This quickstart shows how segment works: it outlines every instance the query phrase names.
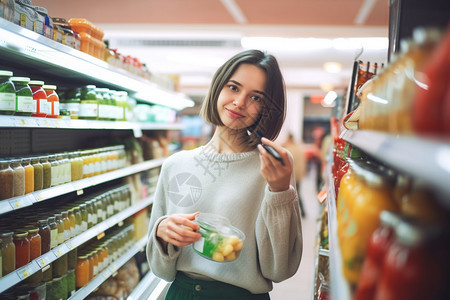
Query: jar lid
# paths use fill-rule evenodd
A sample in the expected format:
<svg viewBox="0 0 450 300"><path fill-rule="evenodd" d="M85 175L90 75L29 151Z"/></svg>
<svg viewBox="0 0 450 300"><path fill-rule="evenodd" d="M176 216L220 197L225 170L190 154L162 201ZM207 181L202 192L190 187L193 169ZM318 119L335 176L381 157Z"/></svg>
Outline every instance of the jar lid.
<svg viewBox="0 0 450 300"><path fill-rule="evenodd" d="M28 77L11 77L11 81L23 82L27 82L27 84L30 80L30 78Z"/></svg>
<svg viewBox="0 0 450 300"><path fill-rule="evenodd" d="M4 70L0 70L0 76L8 76L12 77L13 76L13 72Z"/></svg>
<svg viewBox="0 0 450 300"><path fill-rule="evenodd" d="M57 88L57 86L55 85L44 85L43 88L45 89L52 90L56 90Z"/></svg>
<svg viewBox="0 0 450 300"><path fill-rule="evenodd" d="M44 81L36 80L31 80L29 83L29 85L37 85L42 86L44 85Z"/></svg>
<svg viewBox="0 0 450 300"><path fill-rule="evenodd" d="M19 231L15 231L14 234L15 237L26 237L28 236L28 232L23 230L17 230Z"/></svg>

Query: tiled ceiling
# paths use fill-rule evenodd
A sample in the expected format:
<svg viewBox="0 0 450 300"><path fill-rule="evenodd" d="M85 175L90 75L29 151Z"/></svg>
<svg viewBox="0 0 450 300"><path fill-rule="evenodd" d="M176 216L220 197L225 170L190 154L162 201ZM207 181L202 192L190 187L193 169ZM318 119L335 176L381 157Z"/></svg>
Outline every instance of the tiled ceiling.
<svg viewBox="0 0 450 300"><path fill-rule="evenodd" d="M233 54L243 49L239 46L242 36L269 36L303 38L319 37L324 38L387 36L388 18L388 0L133 0L129 1L109 0L80 0L74 1L32 0L34 5L46 7L51 17L76 18L85 18L104 30L106 39L122 53L137 57L148 65L152 72L179 74L181 88L205 90L213 73L221 63ZM344 89L347 85L351 72L351 66L355 56L355 50L339 51L330 49L310 52L284 51L274 53L280 61L288 88L316 88L325 83ZM337 74L324 73L323 64L328 61L340 62L344 68ZM385 53L365 51L365 59L383 61ZM208 39L223 46L211 46ZM170 46L172 40L177 41L174 46ZM189 39L193 40L189 46Z"/></svg>
<svg viewBox="0 0 450 300"><path fill-rule="evenodd" d="M244 0L134 0L130 1L116 0L83 0L71 1L33 0L33 4L48 8L49 14L54 17L77 18L85 18L95 23L136 24L199 24L232 25L236 24L259 25L304 25L337 26L354 26L359 13L363 13L364 9L369 8L368 13L360 26L386 26L388 19L388 0L382 0ZM243 20L236 19L228 8L230 3L242 13Z"/></svg>

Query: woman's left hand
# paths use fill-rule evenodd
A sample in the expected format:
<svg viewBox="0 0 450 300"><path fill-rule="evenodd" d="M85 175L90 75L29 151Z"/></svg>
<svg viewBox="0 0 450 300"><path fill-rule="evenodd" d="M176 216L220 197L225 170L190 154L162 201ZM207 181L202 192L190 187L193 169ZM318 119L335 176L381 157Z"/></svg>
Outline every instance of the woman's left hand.
<svg viewBox="0 0 450 300"><path fill-rule="evenodd" d="M290 183L292 171L292 167L287 151L273 142L266 138L262 138L261 141L264 144L272 146L280 155L283 160L284 165L273 157L259 144L257 147L260 152L261 164L261 173L268 183L269 187L272 192L278 192L288 190Z"/></svg>

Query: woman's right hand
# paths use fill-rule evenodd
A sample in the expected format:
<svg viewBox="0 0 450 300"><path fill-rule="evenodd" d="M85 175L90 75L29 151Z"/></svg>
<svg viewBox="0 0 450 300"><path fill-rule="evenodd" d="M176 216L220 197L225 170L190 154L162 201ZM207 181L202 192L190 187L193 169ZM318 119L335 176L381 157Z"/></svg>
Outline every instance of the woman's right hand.
<svg viewBox="0 0 450 300"><path fill-rule="evenodd" d="M191 214L176 214L170 215L159 223L156 233L156 236L161 240L166 243L170 243L174 245L179 247L186 246L196 241L201 237L201 233L195 232L200 228L198 224L192 222L199 213L198 212ZM164 247L166 245L163 243Z"/></svg>

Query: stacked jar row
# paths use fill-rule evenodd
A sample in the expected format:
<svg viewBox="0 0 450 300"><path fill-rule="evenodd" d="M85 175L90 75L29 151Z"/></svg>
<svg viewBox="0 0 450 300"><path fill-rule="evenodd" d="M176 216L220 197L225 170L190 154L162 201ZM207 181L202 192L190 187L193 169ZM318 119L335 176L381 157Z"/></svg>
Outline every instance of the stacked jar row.
<svg viewBox="0 0 450 300"><path fill-rule="evenodd" d="M99 120L108 120L113 121L117 120L124 121L128 119L129 112L133 109L132 102L128 98L128 93L124 91L111 90L107 88L99 88L94 85L90 85L61 92L56 92L58 86L45 84L42 80L32 80L28 77L23 77L13 76L13 72L5 70L0 70L0 114L5 115L12 115L54 118Z"/></svg>
<svg viewBox="0 0 450 300"><path fill-rule="evenodd" d="M120 145L95 149L71 152L69 153L61 153L23 158L14 158L0 159L0 200L6 199L27 194L36 191L66 183L101 174L121 168L126 165L126 158L124 146Z"/></svg>
<svg viewBox="0 0 450 300"><path fill-rule="evenodd" d="M106 241L97 241L82 247L78 252L77 262L75 274L76 280L76 288L80 288L87 285L89 282L105 269L109 264L117 259L127 251L132 246L135 241L134 236L134 225L131 224L122 229L116 229Z"/></svg>
<svg viewBox="0 0 450 300"><path fill-rule="evenodd" d="M2 261L0 268L0 274L5 275L25 265L54 248L128 207L131 202L131 194L129 185L123 185L98 194L90 197L81 199L73 203L65 203L60 207L49 213L49 207L34 208L33 210L24 210L20 215L19 222L17 219L18 215L2 218L0 225L1 253ZM9 224L15 224L13 229Z"/></svg>

